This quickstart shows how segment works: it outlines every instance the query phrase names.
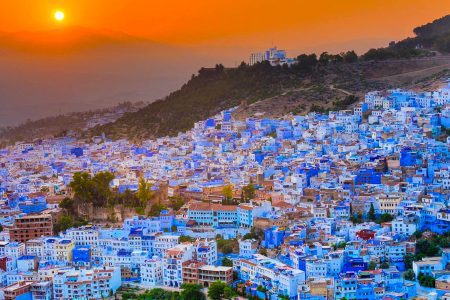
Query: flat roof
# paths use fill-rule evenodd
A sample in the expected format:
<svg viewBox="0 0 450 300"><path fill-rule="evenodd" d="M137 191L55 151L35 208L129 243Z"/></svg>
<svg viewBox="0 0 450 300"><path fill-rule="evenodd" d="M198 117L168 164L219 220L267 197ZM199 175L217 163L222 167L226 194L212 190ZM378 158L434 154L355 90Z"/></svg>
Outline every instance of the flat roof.
<svg viewBox="0 0 450 300"><path fill-rule="evenodd" d="M49 214L29 214L31 215L26 215L22 217L16 218L19 219L25 219L42 218L47 218L52 216Z"/></svg>
<svg viewBox="0 0 450 300"><path fill-rule="evenodd" d="M21 281L17 282L4 288L4 291L13 291L19 288L26 286L32 285L35 282L33 281Z"/></svg>
<svg viewBox="0 0 450 300"><path fill-rule="evenodd" d="M205 265L199 268L202 270L219 271L227 271L231 269L232 269L232 267L218 266L209 265Z"/></svg>

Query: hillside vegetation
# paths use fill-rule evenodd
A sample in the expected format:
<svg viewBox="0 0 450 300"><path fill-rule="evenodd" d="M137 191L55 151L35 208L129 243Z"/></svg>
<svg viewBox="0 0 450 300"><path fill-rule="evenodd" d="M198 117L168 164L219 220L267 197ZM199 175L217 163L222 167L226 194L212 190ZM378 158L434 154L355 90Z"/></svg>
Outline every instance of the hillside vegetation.
<svg viewBox="0 0 450 300"><path fill-rule="evenodd" d="M223 110L240 104L241 100L246 100L250 103L282 93L285 89L293 87L310 75L308 70L301 68L292 68L272 67L267 63L263 63L253 66L248 66L244 64L234 69L227 69L220 65L210 69L204 68L186 84L182 86L180 90L170 94L166 99L157 101L134 113L126 114L116 122L95 128L93 132L97 134L104 132L110 137L114 138L125 137L132 139L138 139L156 136L175 135L179 132L190 129L195 122L206 118Z"/></svg>
<svg viewBox="0 0 450 300"><path fill-rule="evenodd" d="M388 48L371 49L362 56L366 60L379 59L402 58L423 57L435 55L437 51L443 53L450 53L450 15L447 15L430 23L417 27L413 31L416 36L411 38L408 38L396 43L391 43Z"/></svg>
<svg viewBox="0 0 450 300"><path fill-rule="evenodd" d="M359 58L354 51L338 54L323 53L318 57L314 54L308 55L302 54L297 57L297 63L291 66L271 66L267 61L251 66L242 63L238 68L228 69L220 65L209 69L203 68L178 90L164 99L150 104L137 112L126 114L115 122L94 128L91 133L96 134L104 133L111 138L128 138L133 140L170 135L175 135L179 132L189 130L195 122L213 115L225 109L239 105L245 100L246 106L241 106L237 114L243 118L256 111L261 114L272 115L275 110L280 114L289 112L304 113L312 110L323 111L330 109L341 109L354 103L357 97L372 89L382 89L392 87L388 80L381 79L409 72L446 65L450 62L446 55L442 60L441 54L434 51L449 52L450 16L446 16L433 22L413 29L416 37L403 40L386 48L371 49ZM259 102L268 104L258 106ZM257 111L251 108L258 107Z"/></svg>

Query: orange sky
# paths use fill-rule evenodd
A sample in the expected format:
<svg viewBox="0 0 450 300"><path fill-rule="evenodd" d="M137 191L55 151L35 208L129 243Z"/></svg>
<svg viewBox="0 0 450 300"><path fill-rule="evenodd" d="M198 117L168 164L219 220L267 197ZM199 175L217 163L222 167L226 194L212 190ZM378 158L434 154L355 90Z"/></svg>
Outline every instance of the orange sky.
<svg viewBox="0 0 450 300"><path fill-rule="evenodd" d="M147 37L153 41L179 45L221 47L242 47L256 49L268 47L272 43L292 51L328 49L364 49L370 46L380 46L391 40L397 40L410 35L413 27L450 13L450 0L444 0L269 0L108 0L0 0L0 30L6 32L47 30L71 25L97 29L107 29L121 31L134 35ZM67 16L64 24L57 24L51 17L56 8L63 10Z"/></svg>
<svg viewBox="0 0 450 300"><path fill-rule="evenodd" d="M151 100L163 97L183 84L201 67L222 63L228 66L234 66L249 58L251 52L265 50L273 44L288 51L290 57L303 53L328 51L332 53L353 49L359 54L373 47L386 46L389 41L402 39L412 35L413 28L450 13L450 0L157 0L0 0L0 91L0 125L15 124L29 118L35 118L64 112L106 107L125 100ZM55 21L53 15L57 9L65 11L66 19L62 24ZM141 37L158 43L142 42ZM122 33L131 35L139 38L130 37Z"/></svg>

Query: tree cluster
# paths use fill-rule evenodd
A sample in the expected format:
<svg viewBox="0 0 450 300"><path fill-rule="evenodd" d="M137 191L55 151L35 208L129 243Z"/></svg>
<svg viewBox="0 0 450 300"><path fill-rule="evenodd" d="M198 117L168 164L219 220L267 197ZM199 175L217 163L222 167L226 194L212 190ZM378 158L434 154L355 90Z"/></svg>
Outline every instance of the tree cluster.
<svg viewBox="0 0 450 300"><path fill-rule="evenodd" d="M424 237L423 233L420 231L416 231L413 236L416 238L416 247L415 254L406 254L404 257L404 261L406 269L411 269L413 261L419 261L425 257L432 257L441 255L441 248L450 248L450 232L445 233L441 235L433 235L429 238Z"/></svg>
<svg viewBox="0 0 450 300"><path fill-rule="evenodd" d="M58 218L53 227L54 232L57 233L62 232L70 228L78 227L89 224L86 220L82 219L79 218L70 214L63 214Z"/></svg>
<svg viewBox="0 0 450 300"><path fill-rule="evenodd" d="M244 240L250 239L254 239L260 241L264 239L264 234L263 230L252 227L249 233L247 233L241 238Z"/></svg>
<svg viewBox="0 0 450 300"><path fill-rule="evenodd" d="M254 199L256 195L256 191L255 187L251 181L250 183L242 188L242 202L249 202L249 201Z"/></svg>
<svg viewBox="0 0 450 300"><path fill-rule="evenodd" d="M122 299L125 300L206 300L206 296L202 291L202 286L195 284L181 284L181 292L175 291L168 291L161 288L155 288L150 290L143 293L138 294L133 292L125 292L121 293Z"/></svg>
<svg viewBox="0 0 450 300"><path fill-rule="evenodd" d="M433 276L427 275L426 275L421 272L421 273L418 274L418 280L420 285L426 287L434 288L435 286L435 279Z"/></svg>
<svg viewBox="0 0 450 300"><path fill-rule="evenodd" d="M220 281L216 281L211 284L208 290L208 295L209 299L213 300L232 299L236 294L236 292L228 285L224 282Z"/></svg>
<svg viewBox="0 0 450 300"><path fill-rule="evenodd" d="M74 174L72 182L69 184L74 194L73 198L66 197L60 202L59 206L64 209L67 215L78 216L78 207L91 203L94 207L111 208L115 205L122 205L126 207L134 208L137 214L144 215L146 207L150 205L151 201L154 197L155 193L152 189L152 184L141 178L139 181L138 190L134 192L128 189L120 193L117 189L111 189L110 184L114 177L113 173L107 172L100 172L92 176L86 172L78 172ZM165 206L155 202L150 208L149 216L158 216L162 210L167 209ZM177 200L172 204L177 207L181 204ZM63 223L60 228L67 227ZM67 224L70 222L63 222Z"/></svg>
<svg viewBox="0 0 450 300"><path fill-rule="evenodd" d="M100 172L92 177L89 173L85 172L76 172L73 177L72 181L69 185L72 189L74 193L74 200L78 201L82 203L92 203L96 207L105 207L112 204L112 200L114 199L113 194L110 188L110 182L114 179L114 175L109 172Z"/></svg>
<svg viewBox="0 0 450 300"><path fill-rule="evenodd" d="M186 201L183 197L179 196L171 196L173 197L169 197L169 202L170 202L169 206L175 211L178 211L186 202Z"/></svg>
<svg viewBox="0 0 450 300"><path fill-rule="evenodd" d="M217 245L218 251L223 253L224 254L236 253L238 249L238 241L235 239L223 239L221 236L220 238L215 241L217 241Z"/></svg>
<svg viewBox="0 0 450 300"><path fill-rule="evenodd" d="M343 63L353 63L357 61L358 61L358 56L355 51L351 50L352 51L343 52L339 54L329 54L328 52L324 52L319 56L318 63L323 66L326 65L330 64Z"/></svg>

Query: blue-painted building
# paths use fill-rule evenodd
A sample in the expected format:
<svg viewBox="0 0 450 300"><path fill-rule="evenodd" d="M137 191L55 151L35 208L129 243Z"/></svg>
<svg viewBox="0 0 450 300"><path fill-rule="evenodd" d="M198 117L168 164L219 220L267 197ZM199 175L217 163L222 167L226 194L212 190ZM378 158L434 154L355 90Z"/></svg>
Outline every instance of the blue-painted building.
<svg viewBox="0 0 450 300"><path fill-rule="evenodd" d="M89 246L76 246L76 247L72 249L72 261L74 266L81 267L90 267L91 265L91 247Z"/></svg>
<svg viewBox="0 0 450 300"><path fill-rule="evenodd" d="M215 120L211 118L209 119L207 119L205 123L205 128L212 127L212 128L215 127L216 123L215 125Z"/></svg>
<svg viewBox="0 0 450 300"><path fill-rule="evenodd" d="M343 272L357 272L367 270L368 264L367 262L363 262L365 261L361 258L350 258L352 259L347 259L343 267Z"/></svg>
<svg viewBox="0 0 450 300"><path fill-rule="evenodd" d="M76 148L72 148L70 151L70 154L75 156L78 157L79 157L83 156L84 152L83 153L83 148L77 147Z"/></svg>
<svg viewBox="0 0 450 300"><path fill-rule="evenodd" d="M174 215L172 211L168 210L162 210L160 213L160 223L161 229L170 231L172 226L174 225Z"/></svg>
<svg viewBox="0 0 450 300"><path fill-rule="evenodd" d="M19 209L24 213L31 214L35 213L39 213L47 209L47 203L45 197L36 197L38 198L28 199L19 202L18 205Z"/></svg>
<svg viewBox="0 0 450 300"><path fill-rule="evenodd" d="M375 171L377 170L371 169L362 169L357 172L355 179L355 185L374 184L381 184L382 173Z"/></svg>
<svg viewBox="0 0 450 300"><path fill-rule="evenodd" d="M270 228L266 228L264 231L264 239L263 244L265 248L269 248L270 249L275 248L279 246L284 242L285 234L285 230L281 230L277 227L275 226Z"/></svg>
<svg viewBox="0 0 450 300"><path fill-rule="evenodd" d="M418 154L415 150L414 152L410 147L404 147L400 152L400 166L404 166L406 167L411 166L415 166L417 163L418 158Z"/></svg>

